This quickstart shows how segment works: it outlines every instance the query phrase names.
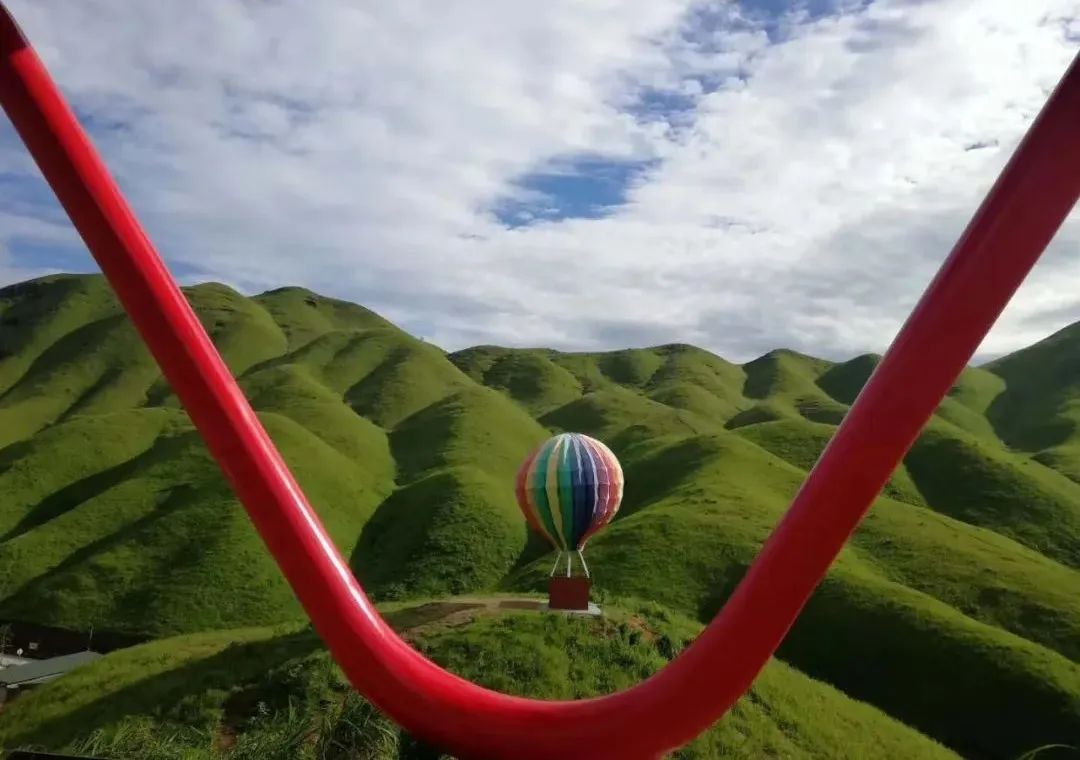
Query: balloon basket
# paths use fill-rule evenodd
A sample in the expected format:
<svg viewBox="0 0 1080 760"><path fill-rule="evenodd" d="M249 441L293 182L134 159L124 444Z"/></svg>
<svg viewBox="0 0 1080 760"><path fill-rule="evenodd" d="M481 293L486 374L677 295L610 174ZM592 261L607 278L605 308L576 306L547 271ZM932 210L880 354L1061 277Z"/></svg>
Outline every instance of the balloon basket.
<svg viewBox="0 0 1080 760"><path fill-rule="evenodd" d="M552 610L587 611L590 605L591 578L580 576L572 577L554 576L549 579L548 589L549 593L548 608Z"/></svg>
<svg viewBox="0 0 1080 760"><path fill-rule="evenodd" d="M545 609L553 611L560 611L599 615L600 611L598 606L590 602L591 578L586 564L580 550L564 552L560 551L556 558L549 579L548 587L549 599ZM565 576L562 572L562 556L566 554ZM574 568L573 560L575 554L579 560L580 568Z"/></svg>

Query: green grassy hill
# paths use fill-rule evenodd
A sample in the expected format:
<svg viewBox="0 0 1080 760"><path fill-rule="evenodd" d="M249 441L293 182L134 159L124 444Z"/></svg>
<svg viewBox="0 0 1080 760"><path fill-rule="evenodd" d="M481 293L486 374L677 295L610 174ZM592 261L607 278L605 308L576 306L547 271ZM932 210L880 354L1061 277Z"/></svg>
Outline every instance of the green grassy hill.
<svg viewBox="0 0 1080 760"><path fill-rule="evenodd" d="M167 639L114 653L11 704L0 731L0 744L91 752L112 757L272 759L277 758L431 758L440 756L397 729L352 691L313 633L296 625L197 634ZM475 603L467 599L399 608L387 616L411 642L444 667L493 689L545 698L581 698L629 687L666 664L701 628L696 622L650 605L610 606L604 620L577 620L499 609L499 602ZM676 754L683 759L727 756L809 758L875 756L942 759L956 756L944 747L873 708L774 660L725 720Z"/></svg>
<svg viewBox="0 0 1080 760"><path fill-rule="evenodd" d="M603 437L621 459L626 475L625 506L614 523L589 543L597 595L651 600L676 618L707 622L734 588L879 360L870 354L840 364L780 349L740 366L682 344L592 354L483 346L451 354L416 339L364 308L291 287L249 298L214 283L184 290L338 545L368 589L380 600L542 590L553 555L527 531L513 498L513 475L527 451L555 431L574 430ZM970 757L1012 757L1039 745L1080 742L1080 434L1078 428L1080 329L1070 328L1029 349L962 374L785 641L772 670L811 683L804 673ZM303 613L101 277L57 276L0 289L0 619L164 636L294 623ZM753 750L763 752L771 728L731 719ZM825 757L845 753L803 739L770 747L777 756L795 756L817 745ZM219 648L209 659L222 665L231 655ZM27 697L26 725L40 719ZM714 751L749 757L721 742ZM501 620L476 626L522 625Z"/></svg>

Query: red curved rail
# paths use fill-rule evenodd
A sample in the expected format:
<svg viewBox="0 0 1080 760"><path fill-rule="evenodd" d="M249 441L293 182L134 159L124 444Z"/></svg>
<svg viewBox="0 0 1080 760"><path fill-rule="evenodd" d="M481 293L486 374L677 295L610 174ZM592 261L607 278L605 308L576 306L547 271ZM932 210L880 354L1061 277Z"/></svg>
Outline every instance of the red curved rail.
<svg viewBox="0 0 1080 760"><path fill-rule="evenodd" d="M5 9L0 20L0 102L160 365L329 649L357 688L406 729L428 741L468 758L652 758L687 742L723 715L751 684L898 463L1080 195L1080 69L1073 62L876 370L735 593L700 637L666 668L628 691L579 702L532 701L486 690L444 671L401 641L379 616L339 555L220 357L37 56Z"/></svg>

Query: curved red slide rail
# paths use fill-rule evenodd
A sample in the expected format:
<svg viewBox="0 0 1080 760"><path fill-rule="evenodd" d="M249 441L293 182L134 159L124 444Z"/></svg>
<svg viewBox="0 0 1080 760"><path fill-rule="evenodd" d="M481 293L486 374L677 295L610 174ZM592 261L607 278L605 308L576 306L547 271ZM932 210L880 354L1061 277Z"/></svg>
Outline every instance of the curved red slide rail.
<svg viewBox="0 0 1080 760"><path fill-rule="evenodd" d="M330 540L257 418L41 62L5 9L0 20L0 102L163 370L329 649L357 688L407 730L460 756L471 758L652 758L687 742L723 715L751 684L908 448L1069 212L1080 193L1080 61L1075 59L878 367L736 591L700 637L666 668L628 691L577 702L533 701L492 692L444 671L400 640L379 616Z"/></svg>

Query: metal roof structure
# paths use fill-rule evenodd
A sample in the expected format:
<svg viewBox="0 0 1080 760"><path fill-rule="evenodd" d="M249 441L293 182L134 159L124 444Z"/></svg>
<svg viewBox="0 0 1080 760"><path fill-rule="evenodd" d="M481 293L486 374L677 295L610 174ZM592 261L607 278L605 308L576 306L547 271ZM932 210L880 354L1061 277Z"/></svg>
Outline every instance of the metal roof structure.
<svg viewBox="0 0 1080 760"><path fill-rule="evenodd" d="M17 655L5 654L0 654L0 669L26 664L32 662L33 660L29 658L25 658Z"/></svg>
<svg viewBox="0 0 1080 760"><path fill-rule="evenodd" d="M90 651L85 651L41 660L31 661L25 664L8 667L0 671L0 686L9 687L20 687L40 683L57 677L75 668L88 663L102 656L98 653Z"/></svg>

